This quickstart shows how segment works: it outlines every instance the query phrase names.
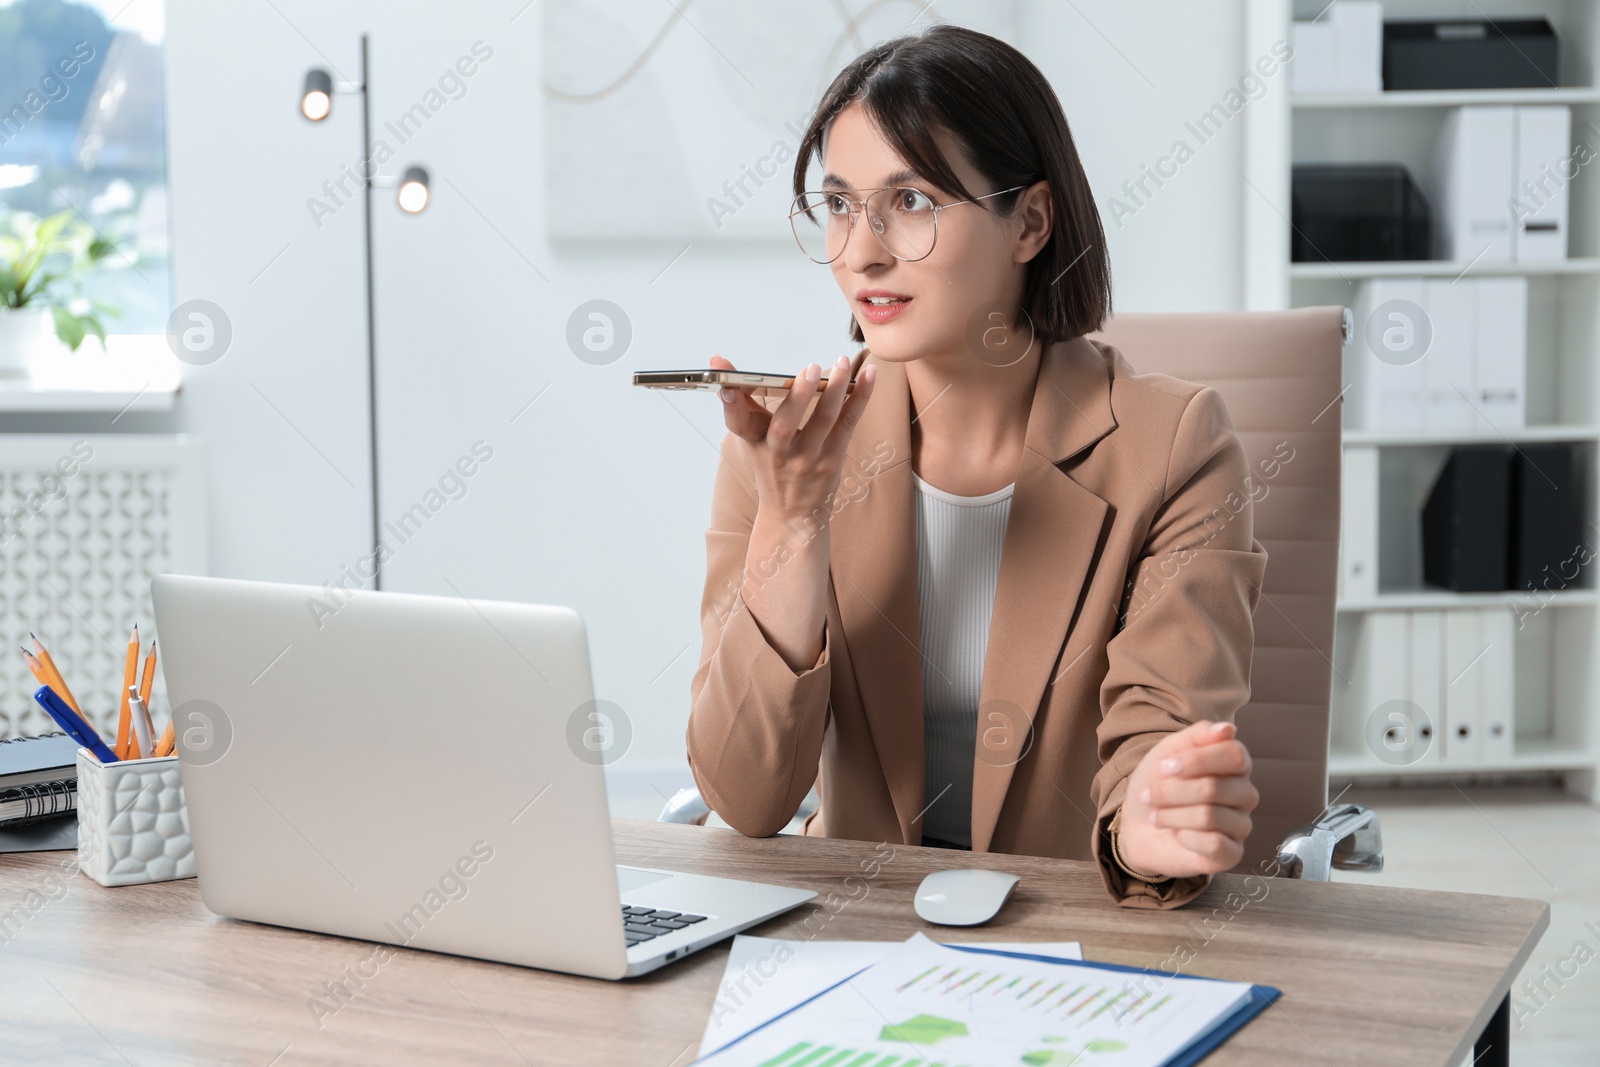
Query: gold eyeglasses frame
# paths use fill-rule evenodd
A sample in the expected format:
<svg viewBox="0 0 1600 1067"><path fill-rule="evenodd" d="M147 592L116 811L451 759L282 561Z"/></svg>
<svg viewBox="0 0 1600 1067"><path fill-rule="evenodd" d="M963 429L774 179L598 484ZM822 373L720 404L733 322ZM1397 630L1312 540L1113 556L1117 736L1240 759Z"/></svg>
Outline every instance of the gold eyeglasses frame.
<svg viewBox="0 0 1600 1067"><path fill-rule="evenodd" d="M794 206L789 214L791 229L802 252L813 262L824 265L834 262L847 246L858 216L866 212L868 203L878 194L892 190L904 190L920 194L932 201L932 196L925 191L908 185L895 185L860 191L869 194L864 198L839 190L818 190L803 192L792 201ZM836 196L843 198L850 207L848 227L838 252L824 260L819 260L808 251L801 236L796 216L805 215L811 223L816 221L811 213L819 209L820 205L800 206L806 198ZM889 246L885 239L881 213L876 216L869 215L868 227L880 245L897 259L906 262L914 262L927 258L936 246L937 240L939 212L948 208L973 203L1026 188L1029 182L1009 188L946 204L932 204L933 232L927 251L917 256L902 256Z"/></svg>

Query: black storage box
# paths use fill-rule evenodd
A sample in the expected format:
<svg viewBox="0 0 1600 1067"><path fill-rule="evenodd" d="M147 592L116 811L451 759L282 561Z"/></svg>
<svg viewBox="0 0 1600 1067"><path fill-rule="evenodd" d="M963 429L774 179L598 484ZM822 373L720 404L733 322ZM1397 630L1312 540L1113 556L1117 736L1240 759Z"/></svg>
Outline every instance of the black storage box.
<svg viewBox="0 0 1600 1067"><path fill-rule="evenodd" d="M1423 577L1425 584L1461 592L1502 591L1508 588L1509 536L1508 519L1511 503L1512 462L1516 449L1510 445L1466 445L1452 448L1445 464L1427 496L1421 515Z"/></svg>
<svg viewBox="0 0 1600 1067"><path fill-rule="evenodd" d="M1525 443L1519 446L1511 476L1510 589L1542 593L1565 589L1590 587L1591 555L1583 537L1583 519L1586 496L1579 481L1579 466L1571 443Z"/></svg>
<svg viewBox="0 0 1600 1067"><path fill-rule="evenodd" d="M1384 22L1383 35L1382 75L1384 91L1535 87L1546 88L1558 86L1558 40L1548 19L1477 19Z"/></svg>
<svg viewBox="0 0 1600 1067"><path fill-rule="evenodd" d="M1431 213L1425 198L1405 168L1397 164L1330 165L1308 164L1293 167L1291 203L1291 262L1424 260L1430 258L1432 239Z"/></svg>

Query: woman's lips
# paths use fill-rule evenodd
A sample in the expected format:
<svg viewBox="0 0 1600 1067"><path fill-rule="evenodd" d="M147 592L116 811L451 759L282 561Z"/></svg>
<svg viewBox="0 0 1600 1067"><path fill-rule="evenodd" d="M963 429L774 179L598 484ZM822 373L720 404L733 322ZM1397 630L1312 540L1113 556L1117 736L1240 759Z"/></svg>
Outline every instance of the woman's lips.
<svg viewBox="0 0 1600 1067"><path fill-rule="evenodd" d="M876 324L887 322L899 316L909 305L912 298L906 297L887 304L875 304L865 299L858 301L858 315L867 321Z"/></svg>

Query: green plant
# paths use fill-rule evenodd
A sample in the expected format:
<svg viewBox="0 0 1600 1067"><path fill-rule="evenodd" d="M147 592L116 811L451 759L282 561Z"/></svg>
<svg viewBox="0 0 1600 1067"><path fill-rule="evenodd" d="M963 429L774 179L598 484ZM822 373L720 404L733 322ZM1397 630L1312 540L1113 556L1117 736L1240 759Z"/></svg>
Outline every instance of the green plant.
<svg viewBox="0 0 1600 1067"><path fill-rule="evenodd" d="M111 242L94 232L85 222L69 227L75 213L69 210L42 219L25 212L12 212L5 218L4 232L0 232L0 309L47 308L52 312L56 335L75 352L89 333L105 342L104 317L119 315L118 309L83 297L82 282L87 270L117 250Z"/></svg>

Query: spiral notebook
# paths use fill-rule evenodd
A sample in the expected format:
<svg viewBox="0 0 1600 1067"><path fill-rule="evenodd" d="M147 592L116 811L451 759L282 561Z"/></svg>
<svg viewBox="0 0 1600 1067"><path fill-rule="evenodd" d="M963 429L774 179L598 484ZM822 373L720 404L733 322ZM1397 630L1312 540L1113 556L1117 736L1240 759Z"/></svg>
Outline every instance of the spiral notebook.
<svg viewBox="0 0 1600 1067"><path fill-rule="evenodd" d="M0 827L10 827L74 811L76 807L76 778L67 780L23 786L7 790L0 790Z"/></svg>
<svg viewBox="0 0 1600 1067"><path fill-rule="evenodd" d="M76 752L79 745L62 731L43 734L0 739L0 791L22 786L76 778Z"/></svg>
<svg viewBox="0 0 1600 1067"><path fill-rule="evenodd" d="M63 732L0 739L0 827L10 828L76 810L76 759L77 743Z"/></svg>

